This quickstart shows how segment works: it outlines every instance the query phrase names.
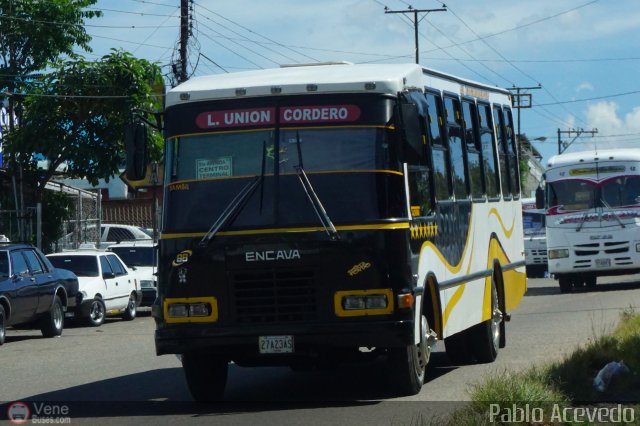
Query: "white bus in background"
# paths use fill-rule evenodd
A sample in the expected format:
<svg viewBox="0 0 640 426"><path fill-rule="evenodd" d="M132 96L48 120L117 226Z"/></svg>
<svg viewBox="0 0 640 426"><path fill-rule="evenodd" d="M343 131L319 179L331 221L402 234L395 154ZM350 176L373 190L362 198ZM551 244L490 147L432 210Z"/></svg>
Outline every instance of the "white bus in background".
<svg viewBox="0 0 640 426"><path fill-rule="evenodd" d="M541 209L536 208L536 198L522 198L522 210L525 257L527 276L535 278L544 277L547 273L548 268L546 234L545 217L545 209Z"/></svg>
<svg viewBox="0 0 640 426"><path fill-rule="evenodd" d="M569 292L575 287L585 286L590 287L596 286L596 277L635 273L640 270L640 149L617 149L615 150L579 152L554 156L549 160L546 173L547 237L549 271L559 282L561 292Z"/></svg>

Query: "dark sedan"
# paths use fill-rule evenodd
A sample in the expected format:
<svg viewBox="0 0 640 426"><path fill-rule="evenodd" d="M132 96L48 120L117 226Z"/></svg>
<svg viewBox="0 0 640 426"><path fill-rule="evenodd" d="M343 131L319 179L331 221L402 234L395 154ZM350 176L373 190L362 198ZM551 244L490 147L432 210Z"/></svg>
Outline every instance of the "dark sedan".
<svg viewBox="0 0 640 426"><path fill-rule="evenodd" d="M67 308L75 306L75 296L78 286L78 281L75 275L68 271L56 269L38 248L24 244L0 243L0 345L5 342L6 326L16 326L32 328L39 328L45 337L54 337L62 334L65 312Z"/></svg>

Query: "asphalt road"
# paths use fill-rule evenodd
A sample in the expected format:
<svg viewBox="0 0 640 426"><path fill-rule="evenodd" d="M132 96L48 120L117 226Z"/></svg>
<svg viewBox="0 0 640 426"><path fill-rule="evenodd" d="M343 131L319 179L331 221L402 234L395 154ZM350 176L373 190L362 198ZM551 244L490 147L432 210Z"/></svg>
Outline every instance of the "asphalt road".
<svg viewBox="0 0 640 426"><path fill-rule="evenodd" d="M130 323L114 318L98 328L67 325L61 338L43 339L38 331L7 330L7 343L0 348L0 402L24 401L36 411L35 401L45 401L50 410L66 410L73 424L140 424L213 423L217 425L276 424L334 425L339 424L398 425L413 424L434 414L444 414L469 399L468 390L485 376L520 369L559 358L598 335L611 332L624 309L640 310L640 275L599 279L595 290L561 294L555 281L548 279L530 279L527 294L507 325L507 344L493 364L457 366L450 364L440 341L431 359L427 381L420 394L405 398L396 398L386 390L384 363L343 367L336 370L295 373L287 368L240 368L232 364L224 403L209 406L192 402L184 380L179 360L171 355L157 357L154 350L153 337L154 324L148 312L139 312L138 318ZM6 419L5 413L0 411L0 419Z"/></svg>

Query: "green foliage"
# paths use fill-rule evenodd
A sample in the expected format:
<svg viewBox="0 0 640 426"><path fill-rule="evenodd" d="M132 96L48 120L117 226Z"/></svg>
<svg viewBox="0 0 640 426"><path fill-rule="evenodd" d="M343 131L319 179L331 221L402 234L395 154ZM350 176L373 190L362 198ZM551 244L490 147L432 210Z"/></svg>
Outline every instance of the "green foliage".
<svg viewBox="0 0 640 426"><path fill-rule="evenodd" d="M43 195L42 206L42 248L46 253L54 251L54 243L63 236L63 229L60 225L63 221L70 220L75 214L75 207L72 199L62 192L49 191L45 191Z"/></svg>
<svg viewBox="0 0 640 426"><path fill-rule="evenodd" d="M161 109L161 97L152 90L163 83L159 67L143 59L137 59L128 52L113 50L109 54L96 61L88 61L80 57L74 57L67 61L57 61L51 65L52 70L36 85L31 85L30 94L24 101L25 110L21 128L8 135L7 151L18 154L18 158L31 158L31 153L40 153L50 161L49 169L36 174L40 189L55 173L58 166L65 164L67 168L66 172L69 177L82 178L95 185L100 178L108 179L117 173L124 157L123 137L125 124L130 120L133 109L157 111ZM161 136L157 134L151 138L152 158L158 158L161 150Z"/></svg>

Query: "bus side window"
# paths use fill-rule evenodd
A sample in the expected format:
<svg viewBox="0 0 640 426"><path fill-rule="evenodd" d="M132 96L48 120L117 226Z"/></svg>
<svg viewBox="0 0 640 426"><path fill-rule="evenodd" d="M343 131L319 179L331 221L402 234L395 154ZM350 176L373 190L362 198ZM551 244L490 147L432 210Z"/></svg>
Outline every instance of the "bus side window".
<svg viewBox="0 0 640 426"><path fill-rule="evenodd" d="M494 138L494 132L490 106L487 104L478 104L478 118L480 130L480 144L481 144L483 167L486 179L486 190L487 196L491 199L498 198L500 193L500 186L498 170L498 166L496 152L496 146Z"/></svg>
<svg viewBox="0 0 640 426"><path fill-rule="evenodd" d="M428 92L426 96L428 107L428 127L430 142L430 148L432 164L434 189L435 200L447 200L451 198L450 170L450 165L448 157L448 149L444 135L443 127L444 123L442 100L439 94Z"/></svg>
<svg viewBox="0 0 640 426"><path fill-rule="evenodd" d="M409 102L415 104L418 115L416 118L420 122L414 124L421 130L420 135L413 135L417 140L407 142L403 149L404 155L404 160L407 164L409 187L409 197L412 217L419 217L433 215L433 201L427 152L427 103L422 93L417 91L408 93Z"/></svg>
<svg viewBox="0 0 640 426"><path fill-rule="evenodd" d="M501 178L502 194L505 199L510 197L510 186L509 171L507 159L506 138L505 134L504 117L500 106L494 106L493 110L494 114L494 125L497 142L499 165L499 173Z"/></svg>
<svg viewBox="0 0 640 426"><path fill-rule="evenodd" d="M471 193L473 199L482 199L485 193L485 188L483 166L481 155L482 150L479 142L478 133L478 129L476 107L472 100L463 100L462 104L465 140Z"/></svg>
<svg viewBox="0 0 640 426"><path fill-rule="evenodd" d="M512 111L506 107L503 110L506 135L506 151L507 151L511 193L514 197L518 197L520 192L518 158L518 151L516 148L516 139L513 122Z"/></svg>
<svg viewBox="0 0 640 426"><path fill-rule="evenodd" d="M463 147L463 136L462 117L460 105L460 101L456 98L446 96L444 100L446 117L446 124L453 176L453 188L456 199L466 199L468 196L467 182L465 170L465 161Z"/></svg>

